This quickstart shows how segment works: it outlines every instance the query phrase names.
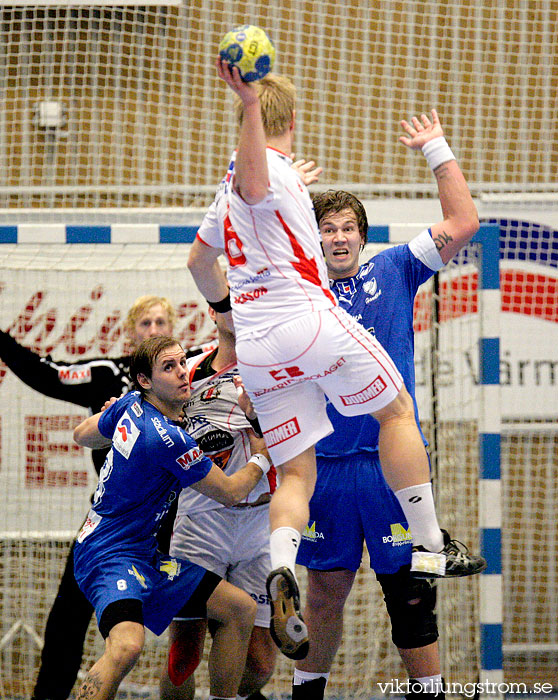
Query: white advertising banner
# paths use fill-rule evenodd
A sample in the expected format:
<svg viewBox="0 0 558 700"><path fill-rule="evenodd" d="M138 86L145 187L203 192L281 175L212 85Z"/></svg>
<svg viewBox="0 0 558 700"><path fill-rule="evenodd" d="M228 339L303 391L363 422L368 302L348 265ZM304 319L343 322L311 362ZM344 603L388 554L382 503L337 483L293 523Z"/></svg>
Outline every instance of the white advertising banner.
<svg viewBox="0 0 558 700"><path fill-rule="evenodd" d="M558 271L556 267L523 261L504 261L500 269L501 298L500 331L500 376L502 419L515 422L532 421L558 422ZM430 367L436 361L435 381L439 395L439 418L449 420L473 420L479 415L478 390L480 375L478 339L483 336L478 312L478 275L465 267L459 272L462 282L462 296L454 288L451 305L442 300L438 336L439 351L436 358L432 357L433 338L429 322L418 322L415 337L415 361L418 402L422 419L431 418L432 375ZM417 299L421 306L423 297L431 294L428 283L420 289ZM441 297L444 301L444 271L440 275Z"/></svg>

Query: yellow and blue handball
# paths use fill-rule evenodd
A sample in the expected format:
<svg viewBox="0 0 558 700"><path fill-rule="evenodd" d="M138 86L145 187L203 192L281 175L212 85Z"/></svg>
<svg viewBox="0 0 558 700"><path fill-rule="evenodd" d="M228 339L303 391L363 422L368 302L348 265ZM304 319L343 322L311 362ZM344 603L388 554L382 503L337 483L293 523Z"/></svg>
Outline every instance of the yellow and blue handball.
<svg viewBox="0 0 558 700"><path fill-rule="evenodd" d="M272 70L275 58L275 47L264 30L254 25L242 25L231 30L224 36L219 45L219 52L220 58L227 61L238 68L243 81L249 82L261 79Z"/></svg>

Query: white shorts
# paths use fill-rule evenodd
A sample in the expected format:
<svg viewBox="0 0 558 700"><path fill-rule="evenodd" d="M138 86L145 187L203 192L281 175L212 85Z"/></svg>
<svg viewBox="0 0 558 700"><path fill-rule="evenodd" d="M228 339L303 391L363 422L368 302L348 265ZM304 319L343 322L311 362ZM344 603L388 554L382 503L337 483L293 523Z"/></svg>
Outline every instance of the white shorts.
<svg viewBox="0 0 558 700"><path fill-rule="evenodd" d="M369 414L382 408L395 399L403 385L403 380L393 361L376 339L339 306L331 309L305 315L247 339L237 341L236 347L239 371L253 402L273 463L279 465L296 456L333 431L327 415L325 394L340 413L347 416Z"/></svg>
<svg viewBox="0 0 558 700"><path fill-rule="evenodd" d="M255 625L268 628L270 624L270 606L266 590L266 580L271 568L269 549L269 504L254 507L222 508L177 517L171 541L169 554L186 559L215 573L248 593L258 603Z"/></svg>

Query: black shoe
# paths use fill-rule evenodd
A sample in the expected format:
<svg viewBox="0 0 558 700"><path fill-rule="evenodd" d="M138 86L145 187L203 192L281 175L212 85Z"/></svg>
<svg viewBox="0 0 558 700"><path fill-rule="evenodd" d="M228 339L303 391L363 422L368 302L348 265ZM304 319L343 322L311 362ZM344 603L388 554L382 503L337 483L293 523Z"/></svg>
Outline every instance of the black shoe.
<svg viewBox="0 0 558 700"><path fill-rule="evenodd" d="M483 557L470 554L468 548L461 542L451 539L447 531L443 530L444 546L440 552L430 552L421 546L414 546L412 552L411 576L417 578L439 578L462 577L477 574L486 569L487 563Z"/></svg>
<svg viewBox="0 0 558 700"><path fill-rule="evenodd" d="M297 685L292 685L292 700L323 700L327 681L326 677L322 677Z"/></svg>
<svg viewBox="0 0 558 700"><path fill-rule="evenodd" d="M245 700L267 700L267 699L260 691L256 691L248 696Z"/></svg>
<svg viewBox="0 0 558 700"><path fill-rule="evenodd" d="M307 628L300 612L300 603L298 586L293 573L284 566L272 571L267 578L266 586L271 606L270 634L273 640L283 654L289 658L299 660L305 658L308 653L309 647Z"/></svg>
<svg viewBox="0 0 558 700"><path fill-rule="evenodd" d="M436 692L427 692L428 688L417 681L413 679L409 679L408 683L409 685L409 691L405 696L406 700L445 700L445 694L443 690ZM444 679L442 679L442 688L445 683Z"/></svg>

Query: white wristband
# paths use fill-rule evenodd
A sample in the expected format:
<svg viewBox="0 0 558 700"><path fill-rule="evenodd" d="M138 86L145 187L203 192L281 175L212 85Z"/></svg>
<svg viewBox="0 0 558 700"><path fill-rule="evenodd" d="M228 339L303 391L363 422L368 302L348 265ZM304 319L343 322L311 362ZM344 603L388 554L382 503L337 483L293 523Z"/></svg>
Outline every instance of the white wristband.
<svg viewBox="0 0 558 700"><path fill-rule="evenodd" d="M455 157L444 136L440 136L433 139L424 144L422 148L422 152L426 159L429 166L433 171L444 163L451 160L455 160Z"/></svg>
<svg viewBox="0 0 558 700"><path fill-rule="evenodd" d="M271 464L265 455L260 453L258 453L251 456L249 462L254 463L260 468L264 475L268 474Z"/></svg>

